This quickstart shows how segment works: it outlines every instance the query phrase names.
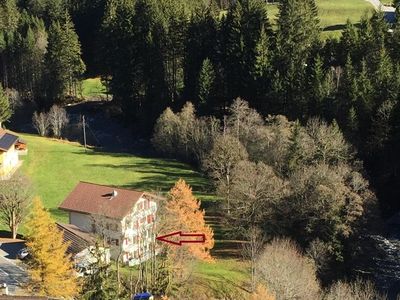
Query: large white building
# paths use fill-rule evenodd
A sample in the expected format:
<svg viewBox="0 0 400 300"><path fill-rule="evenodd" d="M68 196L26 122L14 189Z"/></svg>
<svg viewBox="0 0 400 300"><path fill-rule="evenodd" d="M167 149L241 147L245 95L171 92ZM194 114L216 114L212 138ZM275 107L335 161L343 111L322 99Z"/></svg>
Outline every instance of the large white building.
<svg viewBox="0 0 400 300"><path fill-rule="evenodd" d="M122 261L131 265L138 264L146 260L155 254L155 222L157 206L154 196L147 193L84 182L80 182L62 203L59 208L69 213L69 223L84 231L97 235L98 238L106 240L111 249L111 257L115 259L120 256Z"/></svg>

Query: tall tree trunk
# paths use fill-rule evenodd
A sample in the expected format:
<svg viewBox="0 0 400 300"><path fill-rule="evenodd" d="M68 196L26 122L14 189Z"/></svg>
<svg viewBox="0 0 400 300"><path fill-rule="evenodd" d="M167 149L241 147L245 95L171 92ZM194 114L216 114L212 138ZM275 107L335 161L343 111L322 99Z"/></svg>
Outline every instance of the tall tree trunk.
<svg viewBox="0 0 400 300"><path fill-rule="evenodd" d="M15 211L13 211L12 214L11 230L12 232L12 239L16 239L17 231L17 227L16 220Z"/></svg>

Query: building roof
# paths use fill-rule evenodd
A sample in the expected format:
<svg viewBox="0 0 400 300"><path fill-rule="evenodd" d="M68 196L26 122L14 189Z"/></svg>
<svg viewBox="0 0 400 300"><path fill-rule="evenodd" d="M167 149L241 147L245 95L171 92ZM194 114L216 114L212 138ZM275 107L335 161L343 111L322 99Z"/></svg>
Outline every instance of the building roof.
<svg viewBox="0 0 400 300"><path fill-rule="evenodd" d="M19 139L19 137L15 135L4 130L5 129L0 128L0 150L3 151L8 151Z"/></svg>
<svg viewBox="0 0 400 300"><path fill-rule="evenodd" d="M63 235L63 239L65 243L70 243L67 249L67 253L72 254L76 254L91 246L95 245L95 238L88 233L83 231L76 226L72 224L68 224L56 223L58 229L62 231Z"/></svg>
<svg viewBox="0 0 400 300"><path fill-rule="evenodd" d="M135 204L144 194L143 192L112 187L103 185L84 182L79 182L78 184L62 203L59 208L63 210L103 216L115 219L121 219L130 213L131 209Z"/></svg>

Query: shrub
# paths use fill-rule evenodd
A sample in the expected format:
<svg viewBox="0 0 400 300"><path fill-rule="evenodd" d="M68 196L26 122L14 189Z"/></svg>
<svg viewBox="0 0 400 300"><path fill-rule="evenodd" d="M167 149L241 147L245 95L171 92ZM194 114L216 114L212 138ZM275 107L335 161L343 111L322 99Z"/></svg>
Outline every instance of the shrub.
<svg viewBox="0 0 400 300"><path fill-rule="evenodd" d="M269 243L265 248L258 261L257 270L260 282L268 286L275 295L277 300L290 299L315 299L319 298L320 292L320 288L319 283L316 277L316 268L312 261L302 255L297 247L291 240L285 239L276 239Z"/></svg>
<svg viewBox="0 0 400 300"><path fill-rule="evenodd" d="M340 281L333 284L323 298L325 300L339 300L343 299L350 300L382 300L386 299L386 297L378 293L375 288L373 284L369 281L362 281L361 279L357 279L356 281L349 283L344 282Z"/></svg>

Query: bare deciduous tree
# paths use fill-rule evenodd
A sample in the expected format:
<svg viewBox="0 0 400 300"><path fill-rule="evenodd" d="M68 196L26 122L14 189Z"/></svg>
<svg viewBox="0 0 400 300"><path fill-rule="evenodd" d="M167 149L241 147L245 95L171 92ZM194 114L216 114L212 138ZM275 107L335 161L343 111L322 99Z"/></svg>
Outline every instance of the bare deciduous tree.
<svg viewBox="0 0 400 300"><path fill-rule="evenodd" d="M47 136L50 125L48 116L46 113L42 112L38 113L39 112L34 112L32 119L32 124L33 126L37 131L40 136Z"/></svg>
<svg viewBox="0 0 400 300"><path fill-rule="evenodd" d="M265 248L258 261L257 268L257 273L261 282L265 283L267 287L273 291L277 300L296 299L318 299L320 295L320 287L315 272L315 267L312 261L303 256L295 244L291 241L287 239L276 239L269 243Z"/></svg>
<svg viewBox="0 0 400 300"><path fill-rule="evenodd" d="M243 160L246 160L248 156L247 151L238 139L228 134L224 135L221 135L215 138L214 144L209 154L203 162L203 166L216 181L220 193L227 200L228 214L230 211L230 198L231 180L232 172L237 163Z"/></svg>
<svg viewBox="0 0 400 300"><path fill-rule="evenodd" d="M178 123L178 118L176 114L168 107L160 116L157 120L154 128L154 132L152 140L152 143L156 150L163 154L170 155L176 155L176 146L179 141L177 134L177 130L176 130Z"/></svg>
<svg viewBox="0 0 400 300"><path fill-rule="evenodd" d="M64 127L68 124L69 120L65 109L57 105L53 105L50 110L48 114L48 117L49 121L53 134L56 138L60 138L62 134Z"/></svg>
<svg viewBox="0 0 400 300"><path fill-rule="evenodd" d="M213 117L208 117L198 118L195 114L193 103L187 102L179 113L174 113L169 107L161 114L156 123L152 140L152 143L156 150L164 154L178 157L187 161L195 162L199 163L207 155L211 148L215 137L220 132L220 125L218 120Z"/></svg>
<svg viewBox="0 0 400 300"><path fill-rule="evenodd" d="M239 231L241 228L246 230L252 226L265 226L266 222L272 224L272 213L275 206L278 201L284 198L287 193L286 188L287 183L276 175L273 168L261 162L257 163L246 161L242 161L237 164L232 173L231 207L232 211L230 217L231 225L236 227Z"/></svg>
<svg viewBox="0 0 400 300"><path fill-rule="evenodd" d="M329 125L322 121L314 118L307 122L306 130L308 134L312 139L315 145L314 160L317 161L328 164L338 164L344 162L346 162L353 157L353 155L350 150L350 145L346 141L343 134L340 130L339 125L335 122Z"/></svg>
<svg viewBox="0 0 400 300"><path fill-rule="evenodd" d="M252 137L257 127L264 125L264 122L260 114L254 109L250 108L248 102L241 99L237 98L232 104L229 109L231 113L227 120L228 126L228 131L234 136L241 141L242 144L247 148L252 141Z"/></svg>
<svg viewBox="0 0 400 300"><path fill-rule="evenodd" d="M242 252L245 259L247 259L250 261L251 281L251 291L254 292L256 291L257 278L256 269L256 263L259 256L263 248L265 242L265 238L263 233L258 227L252 226L247 232L248 241L243 246Z"/></svg>
<svg viewBox="0 0 400 300"><path fill-rule="evenodd" d="M343 299L350 300L383 300L388 299L383 295L379 294L376 290L373 284L369 281L363 281L358 279L353 282L349 283L340 281L333 284L323 298L325 300L339 300Z"/></svg>
<svg viewBox="0 0 400 300"><path fill-rule="evenodd" d="M204 117L196 119L191 135L190 146L191 152L194 156L197 162L203 162L206 157L209 153L212 146L217 137L220 133L220 122L216 118L212 117Z"/></svg>
<svg viewBox="0 0 400 300"><path fill-rule="evenodd" d="M12 234L12 238L15 239L17 235L17 231L20 224L25 216L26 210L30 202L31 198L31 185L28 179L24 176L19 174L15 174L10 180L2 181L0 183L0 214L1 222L10 228Z"/></svg>

